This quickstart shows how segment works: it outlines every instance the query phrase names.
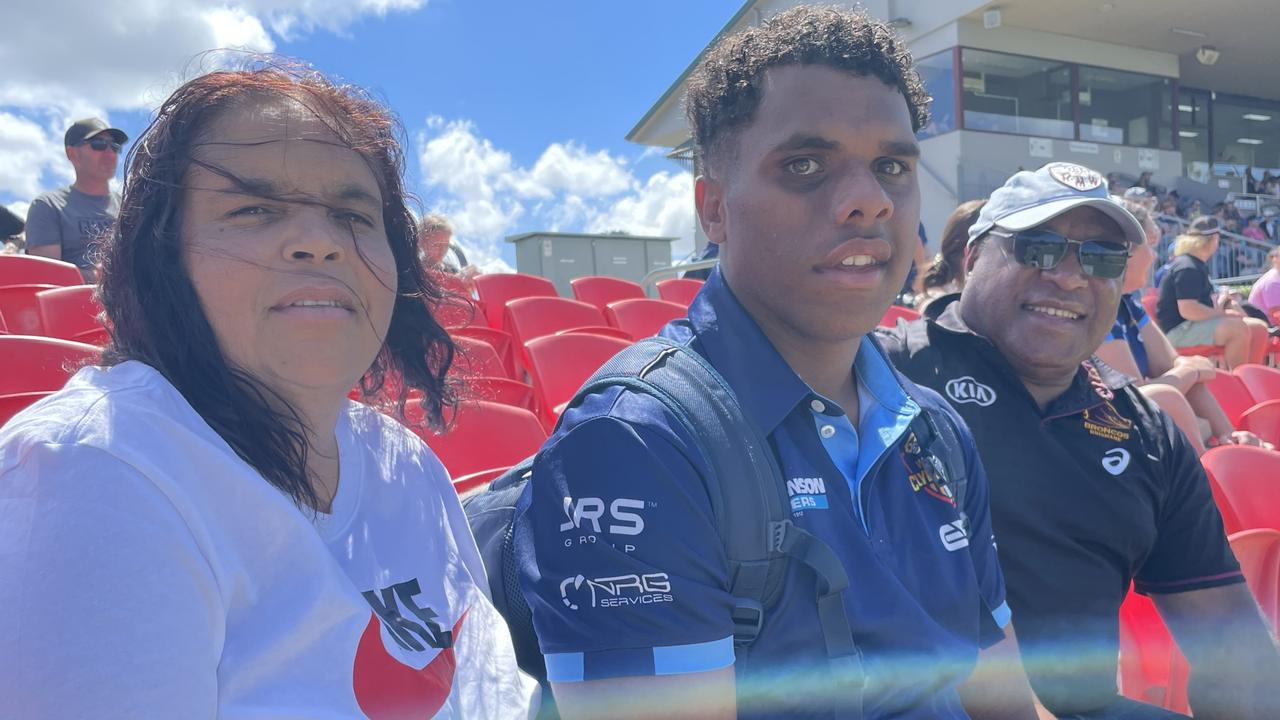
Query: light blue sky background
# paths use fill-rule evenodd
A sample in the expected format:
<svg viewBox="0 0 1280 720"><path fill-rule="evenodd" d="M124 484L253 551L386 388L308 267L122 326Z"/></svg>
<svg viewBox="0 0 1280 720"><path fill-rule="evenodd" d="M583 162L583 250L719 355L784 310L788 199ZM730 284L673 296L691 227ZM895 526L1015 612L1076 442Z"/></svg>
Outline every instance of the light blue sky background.
<svg viewBox="0 0 1280 720"><path fill-rule="evenodd" d="M6 25L29 30L0 45L0 61L8 71L0 83L0 203L22 212L35 193L69 182L71 172L61 151L61 136L70 119L100 113L134 137L147 125L151 109L191 68L191 58L207 48L236 45L301 58L330 73L375 91L402 118L408 138L408 183L428 209L442 209L454 219L460 239L484 261L514 260L502 237L533 230L618 230L682 236L686 249L692 237L691 177L668 159L623 140L626 133L740 6L739 0L644 0L638 3L609 0L234 0L218 8L190 0L158 0L144 11L131 0L109 0L88 6L68 0L20 0Z"/></svg>

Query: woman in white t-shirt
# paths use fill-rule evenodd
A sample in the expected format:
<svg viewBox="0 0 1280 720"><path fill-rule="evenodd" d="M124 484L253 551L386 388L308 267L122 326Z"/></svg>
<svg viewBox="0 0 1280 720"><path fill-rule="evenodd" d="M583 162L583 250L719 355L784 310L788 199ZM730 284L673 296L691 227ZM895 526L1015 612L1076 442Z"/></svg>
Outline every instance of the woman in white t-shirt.
<svg viewBox="0 0 1280 720"><path fill-rule="evenodd" d="M61 391L19 414L0 431L0 715L17 718L525 718L535 703L536 684L518 672L507 628L489 601L484 569L445 471L421 441L397 422L345 397L356 382L371 396L392 376L401 408L410 387L423 392L427 418L437 424L452 399L446 378L454 347L428 309L442 297L416 261L415 223L406 203L396 122L358 89L332 84L313 72L274 66L204 75L184 85L166 101L130 156L119 222L104 245L102 301L114 333L100 366L82 368Z"/></svg>

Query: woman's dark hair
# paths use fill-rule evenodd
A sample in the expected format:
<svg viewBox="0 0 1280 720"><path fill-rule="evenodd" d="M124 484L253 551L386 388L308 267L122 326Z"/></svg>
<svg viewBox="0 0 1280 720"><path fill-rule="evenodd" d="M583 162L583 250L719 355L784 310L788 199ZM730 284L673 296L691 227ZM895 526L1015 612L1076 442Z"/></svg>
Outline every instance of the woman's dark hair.
<svg viewBox="0 0 1280 720"><path fill-rule="evenodd" d="M292 102L325 123L341 142L362 156L380 185L383 202L383 221L397 269L396 299L384 345L359 384L366 398L382 394L402 417L410 387L422 391L426 422L441 427L444 410L455 402L455 390L447 376L456 349L449 336L432 315L431 308L450 299L417 262L416 224L403 183L402 129L393 114L358 88L334 83L316 71L276 61L256 59L240 70L209 72L186 83L161 104L154 119L128 154L119 218L103 244L100 296L113 336L102 357L104 366L137 359L159 371L241 458L297 503L315 507L317 498L307 473L307 429L297 411L284 398L229 362L221 350L186 269L180 235L185 178L213 121L229 110L260 104ZM239 180L222 169L212 168L236 184Z"/></svg>
<svg viewBox="0 0 1280 720"><path fill-rule="evenodd" d="M940 242L940 252L922 280L922 284L925 289L942 287L953 281L958 281L962 278L964 257L970 227L975 223L987 199L978 199L961 203L952 213L946 222Z"/></svg>

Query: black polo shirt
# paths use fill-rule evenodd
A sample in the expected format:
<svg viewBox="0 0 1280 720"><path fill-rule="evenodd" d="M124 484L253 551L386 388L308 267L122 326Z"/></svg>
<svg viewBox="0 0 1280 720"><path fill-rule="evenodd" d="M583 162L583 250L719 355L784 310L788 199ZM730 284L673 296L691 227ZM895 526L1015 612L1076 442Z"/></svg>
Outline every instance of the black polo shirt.
<svg viewBox="0 0 1280 720"><path fill-rule="evenodd" d="M891 358L906 376L945 395L971 428L989 476L992 522L1023 658L1035 690L1046 707L1054 713L1083 712L1106 705L1117 693L1118 611L1131 581L1141 593L1173 593L1241 582L1243 578L1229 547L1204 473L1192 448L1173 423L1127 383L1128 379L1095 359L1082 364L1071 387L1042 411L996 347L964 326L954 298L941 298L930 305L923 319L881 332L880 339Z"/></svg>
<svg viewBox="0 0 1280 720"><path fill-rule="evenodd" d="M1157 305L1157 323L1164 332L1168 332L1185 320L1178 310L1178 299L1194 299L1207 306L1213 307L1213 286L1208 268L1205 262L1189 254L1184 254L1174 259L1160 284Z"/></svg>

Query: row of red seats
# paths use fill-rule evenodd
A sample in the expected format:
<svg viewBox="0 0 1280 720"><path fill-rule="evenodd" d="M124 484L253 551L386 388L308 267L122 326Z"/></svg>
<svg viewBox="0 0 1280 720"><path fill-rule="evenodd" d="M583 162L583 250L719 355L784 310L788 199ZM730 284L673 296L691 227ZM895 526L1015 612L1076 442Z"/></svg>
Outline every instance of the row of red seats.
<svg viewBox="0 0 1280 720"><path fill-rule="evenodd" d="M40 335L72 340L102 346L110 338L99 318L101 310L94 296L94 286L85 285L79 270L72 264L40 257L21 255L0 255L0 334Z"/></svg>

